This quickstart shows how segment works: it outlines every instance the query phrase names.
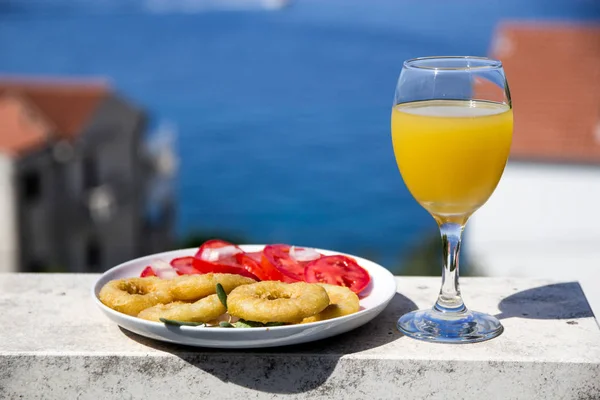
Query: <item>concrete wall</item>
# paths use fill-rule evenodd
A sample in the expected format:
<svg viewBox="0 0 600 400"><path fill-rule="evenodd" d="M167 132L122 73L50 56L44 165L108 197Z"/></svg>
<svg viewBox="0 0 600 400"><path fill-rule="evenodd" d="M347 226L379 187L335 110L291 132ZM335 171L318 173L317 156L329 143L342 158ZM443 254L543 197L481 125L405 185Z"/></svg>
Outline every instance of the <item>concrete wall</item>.
<svg viewBox="0 0 600 400"><path fill-rule="evenodd" d="M480 265L483 273L490 276L507 276L540 277L580 280L596 314L600 315L600 262L600 167L534 164L511 162L507 167L499 186L487 204L477 211L467 226L464 250L473 261Z"/></svg>
<svg viewBox="0 0 600 400"><path fill-rule="evenodd" d="M4 154L0 154L0 272L17 272L18 256L19 248L18 250L17 215L15 189L13 176L14 174L14 166L12 158Z"/></svg>

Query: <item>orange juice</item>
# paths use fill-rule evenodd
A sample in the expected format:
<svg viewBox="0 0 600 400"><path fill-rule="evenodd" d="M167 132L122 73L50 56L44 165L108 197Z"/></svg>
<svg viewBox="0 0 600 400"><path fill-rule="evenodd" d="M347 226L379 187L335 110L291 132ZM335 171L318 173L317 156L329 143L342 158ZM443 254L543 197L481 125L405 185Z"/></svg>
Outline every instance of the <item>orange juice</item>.
<svg viewBox="0 0 600 400"><path fill-rule="evenodd" d="M513 127L513 110L506 104L479 101L433 100L399 104L392 109L391 127L394 151L398 166L407 187L416 200L437 219L439 223L452 222L464 224L472 213L485 203L497 186L509 156Z"/></svg>

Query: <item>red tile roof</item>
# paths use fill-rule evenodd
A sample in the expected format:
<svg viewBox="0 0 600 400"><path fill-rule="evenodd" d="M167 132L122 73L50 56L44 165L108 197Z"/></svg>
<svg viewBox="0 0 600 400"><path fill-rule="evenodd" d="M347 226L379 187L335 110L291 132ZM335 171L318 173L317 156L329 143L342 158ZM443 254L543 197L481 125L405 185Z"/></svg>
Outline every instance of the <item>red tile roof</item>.
<svg viewBox="0 0 600 400"><path fill-rule="evenodd" d="M520 23L507 23L501 25L497 31L491 55L503 62L513 100L515 123L514 139L511 154L512 159L600 164L600 23L595 25Z"/></svg>
<svg viewBox="0 0 600 400"><path fill-rule="evenodd" d="M12 155L19 154L39 146L45 142L52 131L51 125L33 109L28 106L26 101L18 96L8 95L0 97L0 151Z"/></svg>
<svg viewBox="0 0 600 400"><path fill-rule="evenodd" d="M6 118L0 127L0 150L11 153L19 153L27 150L27 146L35 146L46 140L49 134L55 134L60 138L72 140L84 129L95 109L110 92L110 88L106 83L92 80L86 81L25 79L17 78L0 78L0 116ZM43 127L38 127L39 121L43 121Z"/></svg>

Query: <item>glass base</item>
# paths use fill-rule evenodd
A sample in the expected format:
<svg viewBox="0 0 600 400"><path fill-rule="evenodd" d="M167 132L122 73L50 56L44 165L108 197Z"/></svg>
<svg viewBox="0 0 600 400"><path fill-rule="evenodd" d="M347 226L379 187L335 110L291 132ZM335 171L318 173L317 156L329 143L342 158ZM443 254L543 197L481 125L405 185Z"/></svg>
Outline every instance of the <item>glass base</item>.
<svg viewBox="0 0 600 400"><path fill-rule="evenodd" d="M441 312L433 309L414 311L404 315L398 320L397 327L401 332L410 337L416 339L433 342L448 343L473 343L488 340L498 336L503 332L503 327L498 319L490 315L474 311L466 310L459 312Z"/></svg>

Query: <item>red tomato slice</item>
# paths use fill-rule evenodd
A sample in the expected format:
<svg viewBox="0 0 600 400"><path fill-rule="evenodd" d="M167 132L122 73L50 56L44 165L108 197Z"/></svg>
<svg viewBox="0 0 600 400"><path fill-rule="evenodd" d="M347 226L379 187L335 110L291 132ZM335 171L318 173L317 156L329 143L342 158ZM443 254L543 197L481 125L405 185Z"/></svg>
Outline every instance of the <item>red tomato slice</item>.
<svg viewBox="0 0 600 400"><path fill-rule="evenodd" d="M256 280L260 280L256 276L249 272L239 264L234 265L220 264L210 262L202 260L198 258L194 258L193 263L194 268L202 274L209 273L221 273L236 274L248 277Z"/></svg>
<svg viewBox="0 0 600 400"><path fill-rule="evenodd" d="M359 293L370 283L370 277L367 271L358 265L355 260L349 257L338 255L333 256L325 256L309 263L305 268L305 281L311 283L324 283L347 287L355 293Z"/></svg>
<svg viewBox="0 0 600 400"><path fill-rule="evenodd" d="M228 242L220 240L209 240L202 245L193 259L193 267L201 273L226 273L243 275L258 280L257 276L247 270L244 265L237 260L237 255L245 253L237 246Z"/></svg>
<svg viewBox="0 0 600 400"><path fill-rule="evenodd" d="M261 262L262 258L262 251L257 251L259 252L250 252L246 253L248 256L259 263Z"/></svg>
<svg viewBox="0 0 600 400"><path fill-rule="evenodd" d="M176 258L171 260L170 264L177 272L180 275L200 274L201 272L194 268L193 263L194 257L182 257L180 258Z"/></svg>
<svg viewBox="0 0 600 400"><path fill-rule="evenodd" d="M299 262L290 257L289 253L290 249L290 246L285 244L274 244L265 246L261 263L265 269L275 269L282 274L284 282L289 282L304 281L304 265L308 264L305 262Z"/></svg>
<svg viewBox="0 0 600 400"><path fill-rule="evenodd" d="M155 272L154 271L151 266L148 266L141 272L140 277L147 277L156 276Z"/></svg>
<svg viewBox="0 0 600 400"><path fill-rule="evenodd" d="M265 268L260 262L260 257L257 262L256 254L252 253L240 253L236 255L237 262L245 269L249 272L254 275L259 279L263 281L276 280L283 280L282 274L277 270L273 268Z"/></svg>

